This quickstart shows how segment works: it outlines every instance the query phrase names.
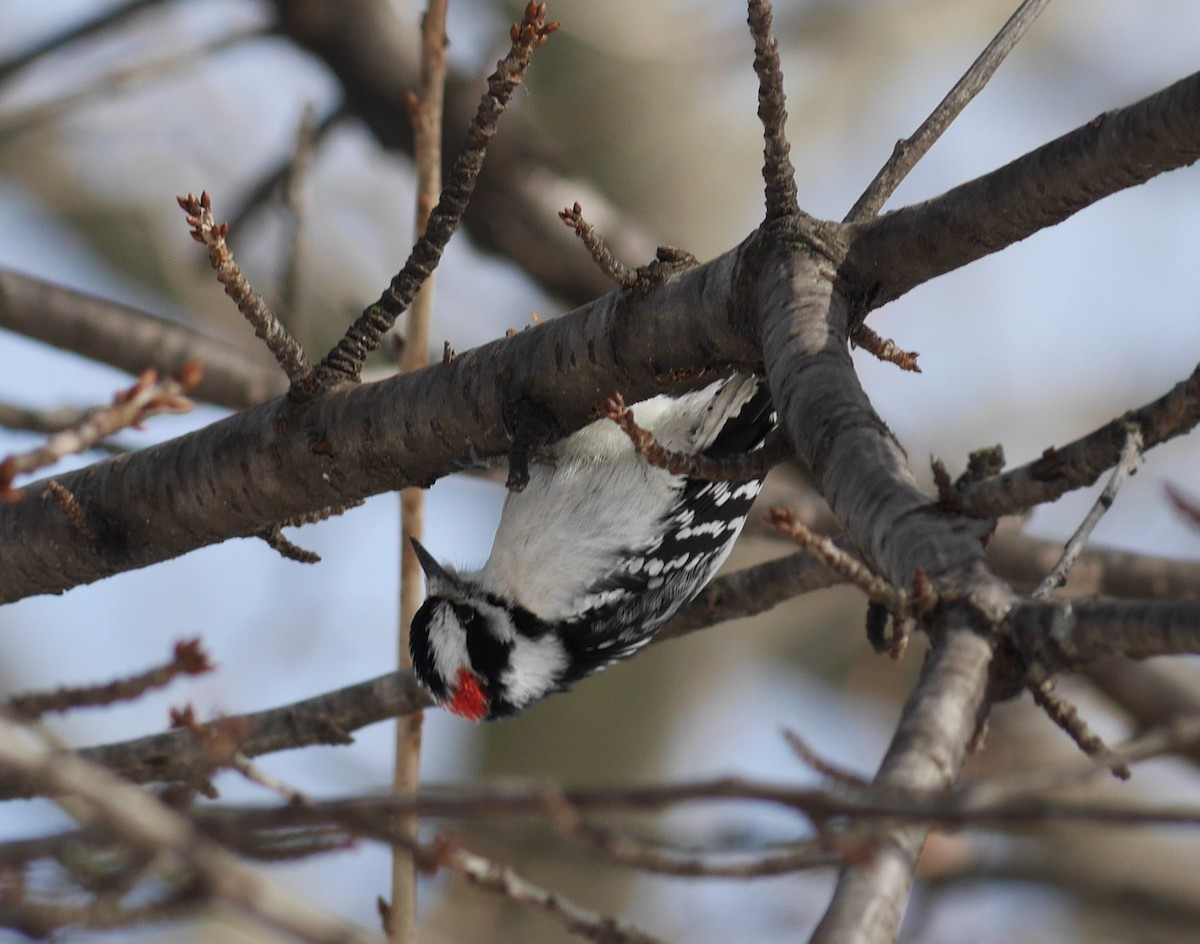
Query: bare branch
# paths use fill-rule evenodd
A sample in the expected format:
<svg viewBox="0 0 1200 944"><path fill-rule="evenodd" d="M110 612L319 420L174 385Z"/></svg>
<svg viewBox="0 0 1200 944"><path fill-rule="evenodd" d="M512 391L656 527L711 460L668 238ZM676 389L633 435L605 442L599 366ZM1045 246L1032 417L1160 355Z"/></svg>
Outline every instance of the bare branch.
<svg viewBox="0 0 1200 944"><path fill-rule="evenodd" d="M799 213L794 170L790 160L790 147L785 131L787 117L782 68L777 44L773 35L772 10L770 0L748 0L748 19L755 46L754 69L759 78L758 101L758 114L764 130L764 158L763 175L765 186L766 220L771 220L794 216Z"/></svg>
<svg viewBox="0 0 1200 944"><path fill-rule="evenodd" d="M139 310L9 271L0 270L0 327L113 366L135 375L152 365L163 375L171 375L193 359L204 363L204 375L192 393L196 399L236 409L245 408L286 392L286 384L278 371L245 354L243 350L176 323Z"/></svg>
<svg viewBox="0 0 1200 944"><path fill-rule="evenodd" d="M1143 452L1192 430L1200 420L1200 369L1199 365L1190 376L1157 400L1131 411L1061 448L1050 448L1036 461L998 475L960 483L956 488L966 509L980 517L992 517L1024 511L1036 504L1052 501L1072 490L1092 485L1106 470L1119 463L1129 428L1136 429L1141 437Z"/></svg>
<svg viewBox="0 0 1200 944"><path fill-rule="evenodd" d="M919 352L901 350L892 339L884 339L865 324L859 324L852 330L851 339L853 344L866 350L881 361L893 363L902 370L917 373L922 372L918 364Z"/></svg>
<svg viewBox="0 0 1200 944"><path fill-rule="evenodd" d="M1139 429L1130 426L1116 467L1105 488L1065 547L1062 556L1056 565L1032 594L1034 599L1043 599L1065 584L1067 575L1085 546L1096 525L1110 507L1126 478L1134 473L1141 454L1142 438Z"/></svg>
<svg viewBox="0 0 1200 944"><path fill-rule="evenodd" d="M471 461L507 454L511 446L504 424L509 405L525 397L553 409L556 428L564 434L595 419L596 390L608 388L617 370L625 393L636 401L667 390L682 391L711 383L722 371L696 375L696 364L709 362L713 350L721 351L729 372L760 357L744 323L730 321L728 305L737 275L736 251L672 278L636 298L609 295L571 314L461 355L450 363L313 398L301 404L277 399L160 446L57 478L114 532L114 543L80 544L66 519L36 503L0 506L0 529L13 539L0 544L0 601L68 587L172 557L217 541L252 535L267 526L309 511L412 485L425 485Z"/></svg>
<svg viewBox="0 0 1200 944"><path fill-rule="evenodd" d="M314 944L336 940L354 944L375 943L377 939L348 924L325 915L248 868L198 831L187 819L133 785L124 782L106 770L72 755L55 752L40 742L30 740L30 730L0 716L0 765L30 779L51 795L77 798L85 803L93 818L107 824L133 845L153 853L165 853L195 870L215 898L236 907L257 921Z"/></svg>
<svg viewBox="0 0 1200 944"><path fill-rule="evenodd" d="M137 783L171 780L203 785L219 764L212 748L213 740L230 741L233 749L250 758L277 751L316 744L341 745L351 743L351 733L361 727L433 705L432 701L410 672L393 673L274 709L220 719L188 729L179 729L122 742L79 750L79 757L119 773L124 779ZM31 796L35 788L30 780L8 776L0 777L0 797Z"/></svg>
<svg viewBox="0 0 1200 944"><path fill-rule="evenodd" d="M44 445L28 452L8 456L0 464L0 497L11 502L21 499L23 492L10 487L16 477L54 464L66 456L86 451L113 433L125 428L136 427L147 418L162 413L181 413L190 411L194 405L184 394L196 386L203 374L199 362L191 362L182 366L175 376L160 381L154 367L144 371L133 386L116 394L111 406L90 410L80 423L50 437Z"/></svg>
<svg viewBox="0 0 1200 944"><path fill-rule="evenodd" d="M305 185L317 138L316 106L310 101L305 107L297 128L295 141L283 184L283 201L288 211L286 249L282 274L279 285L279 304L285 316L297 316L301 289L303 237L309 209Z"/></svg>
<svg viewBox="0 0 1200 944"><path fill-rule="evenodd" d="M500 895L512 902L541 912L561 924L570 932L601 944L661 944L660 940L614 918L604 916L579 906L561 895L536 885L510 869L443 839L434 846L433 857L437 864L461 875L476 886Z"/></svg>
<svg viewBox="0 0 1200 944"><path fill-rule="evenodd" d="M522 22L513 26L511 33L512 48L488 80L488 89L482 98L449 181L430 217L423 236L414 247L404 267L377 302L368 308L324 360L320 368L323 386L329 388L340 382L359 380L366 355L377 348L383 336L407 308L416 293L438 264L445 246L458 227L481 170L486 149L511 96L522 80L534 49L543 44L558 27L558 23L546 21L546 6L530 1Z"/></svg>
<svg viewBox="0 0 1200 944"><path fill-rule="evenodd" d="M145 672L104 684L84 687L61 687L52 692L33 692L13 696L0 705L0 709L20 719L30 721L47 713L68 711L76 708L102 706L138 698L148 690L164 687L180 675L194 676L210 672L213 668L198 639L177 642L170 661Z"/></svg>
<svg viewBox="0 0 1200 944"><path fill-rule="evenodd" d="M852 249L841 274L861 287L868 308L877 308L925 282L995 252L1067 218L1113 193L1139 185L1162 173L1190 165L1200 158L1200 74L1194 74L1131 106L1102 114L1087 124L1036 149L1001 168L934 198L852 226Z"/></svg>
<svg viewBox="0 0 1200 944"><path fill-rule="evenodd" d="M1113 755L1107 745L1086 723L1073 705L1054 690L1052 681L1044 680L1039 682L1031 682L1028 687L1035 702L1058 727L1068 734L1083 753L1092 759L1107 760ZM1115 777L1127 781L1132 775L1128 766L1118 762L1110 765Z"/></svg>
<svg viewBox="0 0 1200 944"><path fill-rule="evenodd" d="M197 197L190 193L185 197L177 197L177 202L188 215L187 219L193 238L208 249L209 261L225 291L268 348L288 378L293 388L302 393L311 393L316 387L315 372L301 346L266 303L252 288L234 260L225 240L229 230L228 224L216 224L211 207L211 199L206 191Z"/></svg>
<svg viewBox="0 0 1200 944"><path fill-rule="evenodd" d="M1153 601L1095 598L1081 600L1022 603L1009 614L1010 629L1030 664L1041 665L1047 673L1068 670L1105 656L1122 655L1131 658L1146 658L1159 655L1200 654L1200 603L1193 601Z"/></svg>
<svg viewBox="0 0 1200 944"><path fill-rule="evenodd" d="M593 226L582 217L582 208L579 202L575 202L572 207L560 211L559 216L567 226L573 230L588 250L599 269L621 288L631 288L638 280L637 272L632 268L619 261L608 248Z"/></svg>
<svg viewBox="0 0 1200 944"><path fill-rule="evenodd" d="M983 89L1007 56L1019 42L1029 27L1049 4L1049 0L1024 0L966 72L911 137L898 141L891 156L856 202L845 218L845 222L853 222L875 216L909 173L974 97Z"/></svg>
<svg viewBox="0 0 1200 944"><path fill-rule="evenodd" d="M409 112L412 121L417 169L417 196L414 211L414 241L423 237L428 231L430 216L441 189L442 138L447 55L446 23L448 0L428 0L421 22L421 86ZM400 494L400 556L399 583L400 609L397 630L398 671L411 670L410 628L422 601L423 569L416 555L414 543L424 536L424 491L409 487ZM412 850L418 842L418 820L414 817L397 817L394 829L403 840L392 845L391 895L383 923L389 939L397 944L416 944L418 904L417 862ZM392 789L399 795L411 795L419 789L424 714L418 711L395 720ZM401 371L416 371L428 365L435 283L432 273L423 281L409 308L405 334L406 343L397 358Z"/></svg>

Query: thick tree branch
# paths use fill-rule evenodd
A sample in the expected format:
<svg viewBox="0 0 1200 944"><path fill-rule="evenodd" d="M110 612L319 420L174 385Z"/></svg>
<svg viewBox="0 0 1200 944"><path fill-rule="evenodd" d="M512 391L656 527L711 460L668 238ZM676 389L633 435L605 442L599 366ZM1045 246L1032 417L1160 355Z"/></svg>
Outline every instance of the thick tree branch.
<svg viewBox="0 0 1200 944"><path fill-rule="evenodd" d="M137 375L150 366L163 375L172 375L189 360L199 359L203 364L203 377L191 394L196 399L239 410L286 392L287 382L268 361L250 356L244 349L143 311L10 271L0 270L0 327Z"/></svg>
<svg viewBox="0 0 1200 944"><path fill-rule="evenodd" d="M879 784L905 789L945 788L954 782L976 728L985 716L992 648L987 633L1016 601L1016 595L985 568L980 533L974 524L936 509L916 485L901 448L875 413L854 372L848 351L849 309L834 287L834 265L811 253L799 234L764 248L764 265L754 282L767 373L782 426L851 540L887 579L899 586L910 586L921 569L938 592L962 601L948 608L923 679L910 700L876 780ZM926 828L906 824L881 833L882 850L870 861L844 869L828 912L816 932L815 941L889 941L897 932Z"/></svg>
<svg viewBox="0 0 1200 944"><path fill-rule="evenodd" d="M1140 184L1164 172L1190 165L1200 158L1200 72L1130 106L1110 112L996 170L932 199L856 225L850 254L841 274L863 287L864 304L873 310L916 286L997 251L1060 222L1109 195Z"/></svg>
<svg viewBox="0 0 1200 944"><path fill-rule="evenodd" d="M281 707L223 719L197 728L200 733L227 738L236 735L238 752L248 758L297 747L350 743L352 730L431 706L432 701L409 671L393 673ZM203 786L220 764L206 746L210 738L199 739L192 730L177 728L166 732L118 743L79 750L80 758L113 771L124 779L137 783L180 781ZM7 772L0 776L0 798L8 799L33 795L37 790L35 780Z"/></svg>
<svg viewBox="0 0 1200 944"><path fill-rule="evenodd" d="M1193 601L1152 601L1097 599L1035 602L1020 605L1011 613L1010 624L1013 637L1027 657L1033 659L1049 673L1071 669L1108 655L1122 655L1128 658L1144 658L1163 655L1200 654L1200 603Z"/></svg>
<svg viewBox="0 0 1200 944"><path fill-rule="evenodd" d="M706 265L672 277L638 299L611 294L564 317L459 356L455 361L387 380L322 395L300 405L274 400L176 440L58 477L90 516L100 540L83 543L38 482L28 486L26 501L0 509L0 531L9 537L0 547L0 602L60 591L234 537L251 535L280 520L410 485L426 485L472 460L506 454L511 445L504 422L512 404L526 398L551 412L563 435L595 417L598 406L618 388L634 399L711 382L712 375L697 376L697 364L722 369L755 363L759 357L750 330L730 317L737 253L732 251Z"/></svg>

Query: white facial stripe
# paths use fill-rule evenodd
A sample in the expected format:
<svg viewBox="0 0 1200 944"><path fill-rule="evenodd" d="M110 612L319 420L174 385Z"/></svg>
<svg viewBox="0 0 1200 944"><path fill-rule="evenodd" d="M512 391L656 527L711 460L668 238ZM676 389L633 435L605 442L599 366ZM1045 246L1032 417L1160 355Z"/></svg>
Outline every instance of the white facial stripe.
<svg viewBox="0 0 1200 944"><path fill-rule="evenodd" d="M451 693L457 684L459 669L469 664L466 643L466 631L449 605L441 605L436 608L429 625L429 643L435 670Z"/></svg>
<svg viewBox="0 0 1200 944"><path fill-rule="evenodd" d="M568 662L568 658L560 640L550 632L537 640L517 635L510 653L509 665L501 676L501 682L508 700L518 709L544 696L557 687Z"/></svg>

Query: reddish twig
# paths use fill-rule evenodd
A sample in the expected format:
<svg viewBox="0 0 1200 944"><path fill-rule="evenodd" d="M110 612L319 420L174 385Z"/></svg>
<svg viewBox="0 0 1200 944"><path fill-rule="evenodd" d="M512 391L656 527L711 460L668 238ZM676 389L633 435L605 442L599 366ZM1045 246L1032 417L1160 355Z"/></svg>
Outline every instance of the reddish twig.
<svg viewBox="0 0 1200 944"><path fill-rule="evenodd" d="M52 465L64 457L85 451L115 432L127 428L138 428L145 419L160 413L181 413L190 411L194 404L184 394L196 386L202 376L199 361L189 361L172 377L160 381L157 371L152 368L145 370L133 386L116 394L111 406L91 410L80 423L49 438L44 445L25 453L11 455L0 463L0 497L9 501L19 500L23 492L10 486L16 477Z"/></svg>
<svg viewBox="0 0 1200 944"><path fill-rule="evenodd" d="M588 250L599 269L620 287L628 289L637 284L638 276L636 270L620 262L607 247L593 226L582 217L582 208L579 202L575 202L572 207L561 210L559 216L568 227L572 228Z"/></svg>
<svg viewBox="0 0 1200 944"><path fill-rule="evenodd" d="M829 539L814 532L797 519L791 508L771 508L764 520L811 553L827 567L860 589L873 601L884 605L891 613L902 617L927 615L938 603L937 595L921 571L914 575L914 588L912 593L896 587L876 575L867 567Z"/></svg>
<svg viewBox="0 0 1200 944"><path fill-rule="evenodd" d="M869 788L870 780L828 761L818 754L793 730L785 728L782 733L789 746L801 761L830 782L857 788Z"/></svg>
<svg viewBox="0 0 1200 944"><path fill-rule="evenodd" d="M869 352L881 361L893 363L902 370L918 373L922 372L918 364L919 352L902 350L890 339L885 339L864 324L858 324L850 337L853 344Z"/></svg>
<svg viewBox="0 0 1200 944"><path fill-rule="evenodd" d="M1167 496L1172 505L1191 523L1196 526L1200 526L1200 506L1185 496L1181 491L1171 484L1167 484L1164 488Z"/></svg>
<svg viewBox="0 0 1200 944"><path fill-rule="evenodd" d="M619 393L605 401L601 409L603 416L615 422L629 437L636 451L651 464L675 474L706 481L742 481L761 477L774 466L792 454L783 436L773 433L768 436L762 447L740 456L718 459L667 450L659 444L652 433L638 425L631 410Z"/></svg>
<svg viewBox="0 0 1200 944"><path fill-rule="evenodd" d="M132 701L152 689L165 687L180 675L196 676L214 670L198 639L177 642L170 661L147 671L100 685L73 687L61 687L51 692L33 692L14 696L2 705L3 710L23 720L32 720L51 712L64 712L78 708L110 705L120 701Z"/></svg>

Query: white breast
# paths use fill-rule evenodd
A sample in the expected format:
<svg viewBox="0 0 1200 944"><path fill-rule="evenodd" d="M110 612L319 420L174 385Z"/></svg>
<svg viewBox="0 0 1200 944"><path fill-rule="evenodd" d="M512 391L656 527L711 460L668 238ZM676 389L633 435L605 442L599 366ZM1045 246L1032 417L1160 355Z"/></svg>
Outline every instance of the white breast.
<svg viewBox="0 0 1200 944"><path fill-rule="evenodd" d="M552 621L571 617L588 603L585 595L629 549L643 549L656 543L661 520L672 505L683 480L645 462L616 424L606 419L595 422L557 444L548 463L533 464L525 491L508 495L492 550L482 575L486 585L514 599L540 617ZM740 375L679 398L658 396L633 406L634 416L665 448L694 454L707 448L718 435L726 417L737 412L756 390L753 376Z"/></svg>

